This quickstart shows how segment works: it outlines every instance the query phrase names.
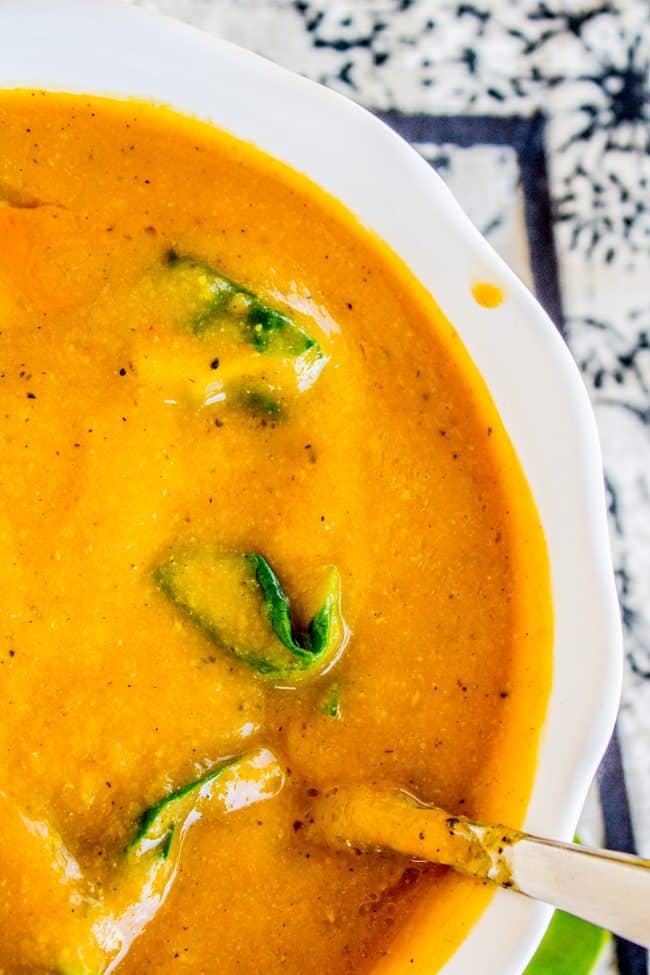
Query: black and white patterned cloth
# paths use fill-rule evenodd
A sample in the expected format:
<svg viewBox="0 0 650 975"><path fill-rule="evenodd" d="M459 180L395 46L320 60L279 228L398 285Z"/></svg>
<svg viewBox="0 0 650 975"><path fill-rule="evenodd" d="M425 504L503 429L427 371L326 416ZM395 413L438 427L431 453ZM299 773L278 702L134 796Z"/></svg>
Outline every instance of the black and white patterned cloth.
<svg viewBox="0 0 650 975"><path fill-rule="evenodd" d="M477 226L538 296L560 328L580 366L594 405L603 447L614 561L625 632L626 672L618 731L586 808L582 829L587 838L650 854L650 3L646 0L346 0L126 0L173 15L251 49L351 97L385 117L437 168ZM637 975L647 973L645 953L621 942L602 963L601 970ZM484 192L488 172L490 193Z"/></svg>

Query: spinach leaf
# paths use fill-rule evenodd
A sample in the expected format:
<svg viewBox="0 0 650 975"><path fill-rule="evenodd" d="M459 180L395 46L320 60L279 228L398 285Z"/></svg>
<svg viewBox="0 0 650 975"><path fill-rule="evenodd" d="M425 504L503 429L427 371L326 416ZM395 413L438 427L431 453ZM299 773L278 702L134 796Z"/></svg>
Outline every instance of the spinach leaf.
<svg viewBox="0 0 650 975"><path fill-rule="evenodd" d="M181 828L196 805L199 798L209 799L214 790L210 787L222 773L236 762L236 758L224 762L194 782L178 789L142 814L139 820L135 837L127 849L129 855L138 856L155 851L163 860L168 858L176 830Z"/></svg>
<svg viewBox="0 0 650 975"><path fill-rule="evenodd" d="M165 259L178 299L185 304L185 319L187 328L197 336L207 336L219 327L231 327L248 343L264 354L294 358L311 351L318 357L323 356L318 342L286 314L276 309L249 290L214 270L209 264L169 251Z"/></svg>
<svg viewBox="0 0 650 975"><path fill-rule="evenodd" d="M339 572L333 565L328 569L319 607L306 629L295 628L292 620L289 601L277 576L266 558L259 553L228 552L213 546L192 542L173 551L171 557L154 571L154 580L162 592L221 649L229 653L262 677L278 681L285 680L294 681L323 670L332 664L344 647L347 637L347 629L341 613L341 589Z"/></svg>
<svg viewBox="0 0 650 975"><path fill-rule="evenodd" d="M97 975L113 970L164 903L177 874L184 840L188 830L204 815L225 815L272 798L283 788L284 770L270 749L260 747L237 757L224 760L198 779L176 790L145 811L139 819L133 840L113 864L110 879L96 895L77 898L75 942L53 946L53 971L58 975Z"/></svg>
<svg viewBox="0 0 650 975"><path fill-rule="evenodd" d="M232 398L250 415L273 421L280 421L284 415L284 410L277 392L269 385L261 382L253 383L249 382L241 387Z"/></svg>
<svg viewBox="0 0 650 975"><path fill-rule="evenodd" d="M318 709L324 715L335 720L340 720L342 716L341 711L341 695L339 683L334 683L329 686L319 702Z"/></svg>

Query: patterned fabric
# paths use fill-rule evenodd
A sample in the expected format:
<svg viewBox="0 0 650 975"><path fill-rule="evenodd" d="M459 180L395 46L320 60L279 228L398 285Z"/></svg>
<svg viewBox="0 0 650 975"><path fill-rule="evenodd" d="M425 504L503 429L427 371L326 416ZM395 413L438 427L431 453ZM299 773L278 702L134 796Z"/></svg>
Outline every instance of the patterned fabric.
<svg viewBox="0 0 650 975"><path fill-rule="evenodd" d="M578 361L595 407L603 448L614 562L625 631L626 673L618 733L600 773L600 805L592 793L582 828L589 839L601 840L602 814L607 842L630 848L634 841L650 857L650 6L646 0L478 0L472 3L449 0L129 0L136 4L162 10L249 48L348 95L387 118L439 170L476 224L547 306ZM645 953L619 943L617 965L608 958L603 965L627 975L646 973ZM625 770L631 809L629 814L621 769ZM483 193L488 174L490 194Z"/></svg>

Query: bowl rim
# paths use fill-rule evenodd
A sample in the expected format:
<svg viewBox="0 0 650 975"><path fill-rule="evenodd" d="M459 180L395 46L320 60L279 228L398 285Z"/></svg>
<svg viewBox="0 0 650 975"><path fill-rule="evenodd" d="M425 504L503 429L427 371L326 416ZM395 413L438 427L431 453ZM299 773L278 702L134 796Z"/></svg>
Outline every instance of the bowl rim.
<svg viewBox="0 0 650 975"><path fill-rule="evenodd" d="M455 328L489 388L532 487L549 545L556 621L553 684L525 828L570 840L591 782L614 726L622 681L622 634L610 555L601 457L594 415L578 369L554 325L530 293L474 227L437 174L405 141L359 104L243 49L169 17L113 0L4 0L0 14L0 89L24 87L153 100L212 122L298 169L338 199L391 246L432 294ZM499 892L440 974L461 975L478 969L485 975L518 975L532 954L550 916L551 908ZM471 299L470 285L479 278L501 285L508 300L488 313ZM436 267L441 250L440 236L444 236L445 272ZM495 351L499 343L507 345L508 358Z"/></svg>

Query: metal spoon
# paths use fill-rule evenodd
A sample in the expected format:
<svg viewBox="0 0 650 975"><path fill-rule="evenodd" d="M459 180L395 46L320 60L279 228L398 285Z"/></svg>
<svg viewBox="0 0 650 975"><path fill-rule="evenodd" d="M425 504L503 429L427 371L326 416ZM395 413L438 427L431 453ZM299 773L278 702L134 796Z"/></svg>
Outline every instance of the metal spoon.
<svg viewBox="0 0 650 975"><path fill-rule="evenodd" d="M393 852L414 859L447 865L460 872L545 902L592 922L642 946L650 947L650 861L626 854L594 849L537 837L498 825L481 825L422 802L405 792L360 787L333 788L314 800L305 824L311 839L321 844L365 852Z"/></svg>

